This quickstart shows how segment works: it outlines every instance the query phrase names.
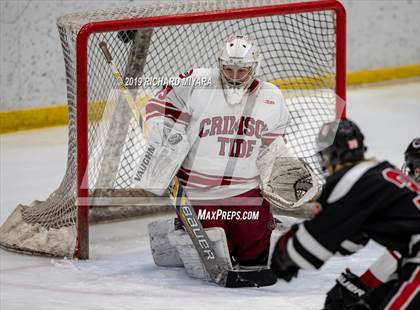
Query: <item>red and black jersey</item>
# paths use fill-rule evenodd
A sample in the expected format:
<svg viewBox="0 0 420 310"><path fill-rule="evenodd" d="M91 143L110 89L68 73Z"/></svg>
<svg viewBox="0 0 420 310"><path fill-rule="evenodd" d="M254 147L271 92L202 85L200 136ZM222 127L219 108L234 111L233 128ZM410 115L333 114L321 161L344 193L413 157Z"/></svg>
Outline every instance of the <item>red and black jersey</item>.
<svg viewBox="0 0 420 310"><path fill-rule="evenodd" d="M388 162L364 161L356 165L343 169L328 177L322 193L318 200L322 207L322 212L312 220L306 221L299 226L296 233L287 245L287 254L301 269L320 268L326 260L336 253L349 254L356 251L371 239L388 248L393 249L402 254L403 260L420 263L420 186Z"/></svg>

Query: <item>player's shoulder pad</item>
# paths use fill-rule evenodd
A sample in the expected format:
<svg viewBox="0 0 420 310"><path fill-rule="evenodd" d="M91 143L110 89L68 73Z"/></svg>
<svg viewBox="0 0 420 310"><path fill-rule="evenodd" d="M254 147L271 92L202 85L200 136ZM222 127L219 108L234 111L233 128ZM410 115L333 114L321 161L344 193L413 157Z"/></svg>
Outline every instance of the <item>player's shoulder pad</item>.
<svg viewBox="0 0 420 310"><path fill-rule="evenodd" d="M274 108L275 109L284 109L285 107L285 103L283 95L280 89L274 85L268 82L259 82L261 83L259 87L257 98L258 102L268 107L270 106Z"/></svg>
<svg viewBox="0 0 420 310"><path fill-rule="evenodd" d="M271 83L263 81L259 82L261 83L258 95L263 101L263 103L276 105L274 104L280 104L284 102L284 100L282 92L278 87Z"/></svg>
<svg viewBox="0 0 420 310"><path fill-rule="evenodd" d="M333 203L339 200L344 197L367 172L371 169L379 165L378 161L372 160L368 160L357 164L348 170L346 172L340 179L335 186L331 192L327 200L328 203Z"/></svg>
<svg viewBox="0 0 420 310"><path fill-rule="evenodd" d="M265 81L260 81L261 85L260 88L265 90L268 91L273 92L271 93L282 95L282 91L275 85L269 82Z"/></svg>

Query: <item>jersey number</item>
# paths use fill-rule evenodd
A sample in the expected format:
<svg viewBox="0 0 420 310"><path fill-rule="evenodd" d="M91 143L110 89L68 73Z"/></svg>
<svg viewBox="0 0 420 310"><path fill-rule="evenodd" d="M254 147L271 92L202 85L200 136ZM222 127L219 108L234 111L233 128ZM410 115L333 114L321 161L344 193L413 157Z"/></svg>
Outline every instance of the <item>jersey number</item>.
<svg viewBox="0 0 420 310"><path fill-rule="evenodd" d="M387 168L382 173L384 178L388 181L396 185L401 188L407 187L410 190L418 194L413 200L413 202L420 211L420 185L419 185L414 181L397 169Z"/></svg>

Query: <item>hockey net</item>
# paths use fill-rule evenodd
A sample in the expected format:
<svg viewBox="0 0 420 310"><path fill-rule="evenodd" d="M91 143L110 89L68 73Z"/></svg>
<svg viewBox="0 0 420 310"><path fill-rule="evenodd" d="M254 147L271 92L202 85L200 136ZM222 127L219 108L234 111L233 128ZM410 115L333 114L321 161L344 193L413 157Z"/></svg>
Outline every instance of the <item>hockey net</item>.
<svg viewBox="0 0 420 310"><path fill-rule="evenodd" d="M59 187L44 201L35 201L29 206L19 205L0 229L0 244L7 249L34 254L87 258L87 220L81 219L80 209L89 205L100 211L90 216L114 218L116 211L126 217L141 213L161 211L167 203L165 199L157 198L145 191L132 188L132 179L145 144L141 137L141 131L128 106L121 99L110 69L99 49L99 43L105 40L124 78L139 103L144 105L156 89L139 85L138 77L166 77L176 75L191 68L205 67L210 68L217 66L217 55L222 43L229 35L241 33L251 36L257 40L263 58L258 78L273 83L283 90L291 117L291 123L286 131L289 145L299 157L304 158L314 169L318 169L313 141L322 123L344 115L345 77L345 48L344 11L336 1L302 2L260 0L257 8L253 0L228 1L208 0L174 4L158 4L142 7L109 9L70 14L57 19L63 49L67 82L68 112L68 153L66 173Z"/></svg>

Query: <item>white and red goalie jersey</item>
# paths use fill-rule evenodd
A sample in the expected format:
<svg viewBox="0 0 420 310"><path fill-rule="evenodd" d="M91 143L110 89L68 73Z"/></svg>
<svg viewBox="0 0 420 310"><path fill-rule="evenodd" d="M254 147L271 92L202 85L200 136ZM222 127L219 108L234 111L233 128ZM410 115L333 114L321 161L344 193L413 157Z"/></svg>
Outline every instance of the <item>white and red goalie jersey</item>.
<svg viewBox="0 0 420 310"><path fill-rule="evenodd" d="M162 122L186 133L191 147L177 174L180 181L184 186L188 196L193 200L205 200L232 197L258 187L258 172L256 164L256 159L261 146L270 144L276 138L285 134L285 130L289 120L289 115L281 91L274 85L265 81L254 80L248 90L241 104L231 105L226 102L224 92L217 69L206 69L201 68L191 70L180 76L185 84L176 86L164 86L149 102L146 107L146 123Z"/></svg>

